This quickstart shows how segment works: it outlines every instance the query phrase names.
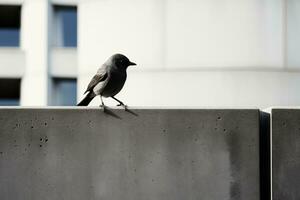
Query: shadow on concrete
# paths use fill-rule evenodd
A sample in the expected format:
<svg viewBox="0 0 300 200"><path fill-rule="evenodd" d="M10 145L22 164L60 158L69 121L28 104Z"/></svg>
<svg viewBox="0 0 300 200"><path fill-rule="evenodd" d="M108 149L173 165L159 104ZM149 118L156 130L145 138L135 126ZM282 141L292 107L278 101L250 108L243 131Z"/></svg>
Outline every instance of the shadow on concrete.
<svg viewBox="0 0 300 200"><path fill-rule="evenodd" d="M113 117L118 119L122 119L121 117L111 110L114 110L109 108L110 107L104 106L106 107L102 107L105 114L107 114ZM139 116L137 113L130 109L126 106L125 108L124 106L124 110L129 113L137 117Z"/></svg>
<svg viewBox="0 0 300 200"><path fill-rule="evenodd" d="M109 115L113 117L121 120L122 118L118 115L111 110L113 109L110 109L106 106L104 107L103 108L104 113Z"/></svg>
<svg viewBox="0 0 300 200"><path fill-rule="evenodd" d="M138 114L131 110L126 106L125 109L125 111L137 117L138 115Z"/></svg>

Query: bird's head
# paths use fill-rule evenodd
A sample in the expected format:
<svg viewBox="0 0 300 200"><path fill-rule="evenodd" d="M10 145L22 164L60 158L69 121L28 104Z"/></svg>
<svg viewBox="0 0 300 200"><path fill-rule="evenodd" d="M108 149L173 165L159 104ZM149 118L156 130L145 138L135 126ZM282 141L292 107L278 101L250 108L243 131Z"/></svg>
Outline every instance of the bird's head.
<svg viewBox="0 0 300 200"><path fill-rule="evenodd" d="M111 62L116 66L121 69L126 69L130 66L133 66L137 64L133 62L132 62L125 56L121 54L114 54L110 59Z"/></svg>

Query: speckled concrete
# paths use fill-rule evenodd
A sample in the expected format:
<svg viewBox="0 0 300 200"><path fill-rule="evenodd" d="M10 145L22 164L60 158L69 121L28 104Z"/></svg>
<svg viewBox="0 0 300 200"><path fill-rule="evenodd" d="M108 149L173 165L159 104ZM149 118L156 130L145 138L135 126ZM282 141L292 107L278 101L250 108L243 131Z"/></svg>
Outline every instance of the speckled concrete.
<svg viewBox="0 0 300 200"><path fill-rule="evenodd" d="M273 200L300 200L300 109L273 109L271 114L272 126L272 170Z"/></svg>
<svg viewBox="0 0 300 200"><path fill-rule="evenodd" d="M237 110L207 109L188 110L172 109L139 109L133 110L136 115L122 110L112 110L108 114L99 109L70 109L0 109L0 200L7 200L99 200L224 200L259 200L259 111L254 109Z"/></svg>

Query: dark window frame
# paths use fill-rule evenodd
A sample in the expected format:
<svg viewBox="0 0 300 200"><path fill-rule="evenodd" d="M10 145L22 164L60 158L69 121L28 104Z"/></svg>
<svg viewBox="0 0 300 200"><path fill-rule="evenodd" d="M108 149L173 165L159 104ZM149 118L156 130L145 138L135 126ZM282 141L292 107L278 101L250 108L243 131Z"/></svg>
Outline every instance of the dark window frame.
<svg viewBox="0 0 300 200"><path fill-rule="evenodd" d="M54 24L53 22L54 28L53 26L54 35L53 42L52 46L57 47L61 47L66 48L70 47L73 48L77 48L78 42L78 17L77 6L57 5L53 5L53 16Z"/></svg>
<svg viewBox="0 0 300 200"><path fill-rule="evenodd" d="M0 47L19 47L20 45L21 24L21 12L22 8L21 5L9 5L4 4L0 5Z"/></svg>
<svg viewBox="0 0 300 200"><path fill-rule="evenodd" d="M3 106L19 106L20 104L21 83L21 79L19 78L0 78L0 105Z"/></svg>
<svg viewBox="0 0 300 200"><path fill-rule="evenodd" d="M51 105L54 106L75 106L77 102L77 85L78 79L76 78L61 78L53 77L52 80L52 90ZM63 96L66 95L70 95L70 93L69 94L64 91L65 87L71 87L72 90L74 89L74 91L69 91L70 92L72 93L71 96ZM69 83L74 84L72 87ZM67 83L70 85L62 85L65 84ZM68 102L64 100L66 100L67 98Z"/></svg>

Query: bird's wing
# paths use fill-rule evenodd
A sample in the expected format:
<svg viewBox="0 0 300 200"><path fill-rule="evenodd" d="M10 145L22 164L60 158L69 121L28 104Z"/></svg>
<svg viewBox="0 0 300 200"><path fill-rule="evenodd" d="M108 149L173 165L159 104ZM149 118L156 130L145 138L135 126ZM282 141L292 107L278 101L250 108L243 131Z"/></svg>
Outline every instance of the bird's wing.
<svg viewBox="0 0 300 200"><path fill-rule="evenodd" d="M98 83L106 80L108 76L108 74L104 71L103 71L99 73L99 70L98 73L93 77L88 86L85 92L84 93L84 94L88 92L89 91L93 90L93 89Z"/></svg>

